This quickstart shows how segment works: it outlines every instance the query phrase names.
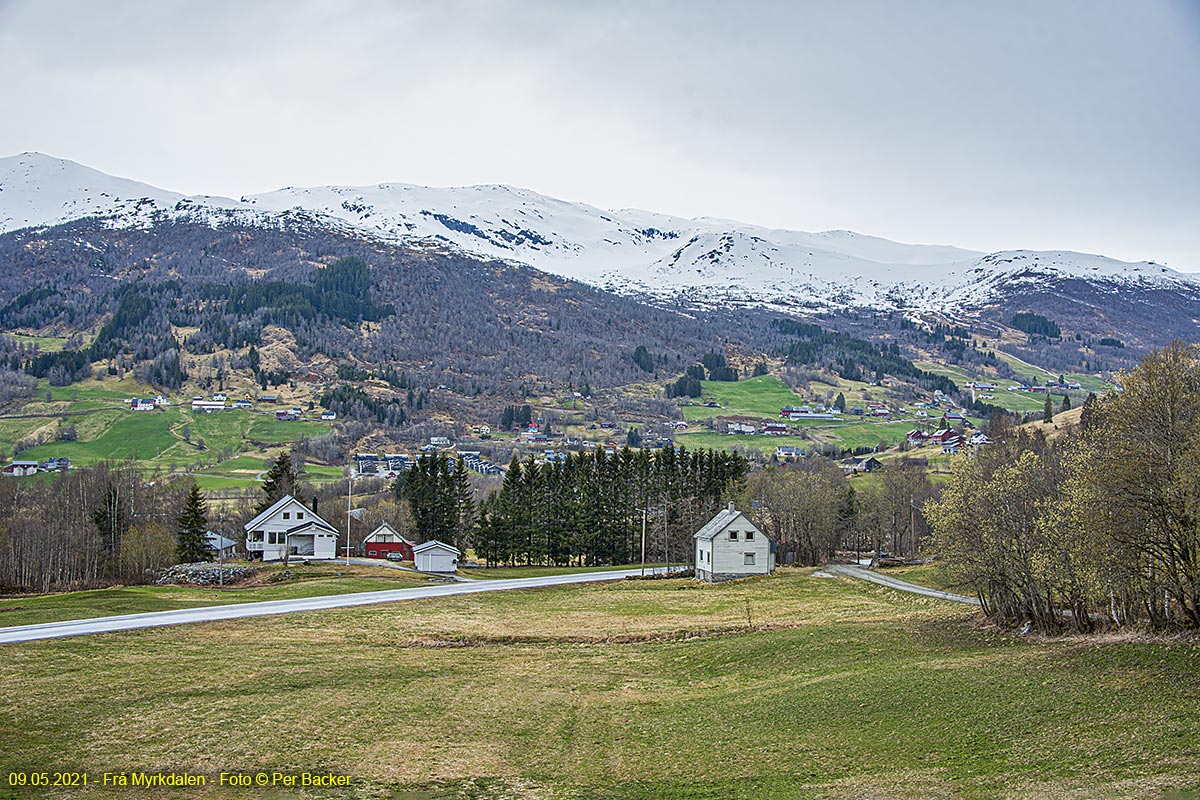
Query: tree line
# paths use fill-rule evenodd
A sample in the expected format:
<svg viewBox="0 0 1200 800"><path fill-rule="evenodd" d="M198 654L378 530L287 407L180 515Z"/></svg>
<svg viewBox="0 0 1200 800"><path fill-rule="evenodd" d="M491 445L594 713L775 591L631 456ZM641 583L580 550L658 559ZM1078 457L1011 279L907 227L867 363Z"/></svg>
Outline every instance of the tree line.
<svg viewBox="0 0 1200 800"><path fill-rule="evenodd" d="M96 465L49 476L0 480L0 588L9 591L51 592L118 584L144 583L157 576L157 571L176 563L206 560L210 555L205 537L210 522L208 506L194 481L149 481L129 462L103 462ZM220 520L227 526L237 525L236 519Z"/></svg>
<svg viewBox="0 0 1200 800"><path fill-rule="evenodd" d="M941 499L926 507L933 525L937 550L958 582L975 590L990 618L1029 623L1043 630L1070 628L1087 632L1104 625L1200 628L1200 418L1200 348L1178 342L1150 354L1120 380L1124 391L1085 402L1078 427L1050 440L1042 427L1014 431L958 463Z"/></svg>
<svg viewBox="0 0 1200 800"><path fill-rule="evenodd" d="M663 449L654 453L626 448L610 456L603 451L570 454L563 459L538 463L532 457L523 462L514 456L500 488L475 505L462 467L437 454L423 456L394 486L395 495L408 501L421 538L436 538L462 548L470 546L488 564L608 565L633 562L640 558L643 523L646 531L649 561L690 562L692 534L720 508L722 500L732 495L745 479L749 465L740 455L708 450Z"/></svg>

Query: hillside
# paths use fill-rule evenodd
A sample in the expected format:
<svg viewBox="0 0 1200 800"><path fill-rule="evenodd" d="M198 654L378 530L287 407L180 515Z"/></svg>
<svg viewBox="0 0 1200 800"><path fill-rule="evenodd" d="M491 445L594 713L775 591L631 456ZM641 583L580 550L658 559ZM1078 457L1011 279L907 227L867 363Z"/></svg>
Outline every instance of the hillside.
<svg viewBox="0 0 1200 800"><path fill-rule="evenodd" d="M638 211L610 212L499 185L438 190L392 183L365 188L292 188L244 198L187 197L34 153L0 160L0 276L0 417L0 445L38 457L68 453L78 464L136 453L147 469L189 466L207 472L206 488L237 486L274 446L333 430L338 441L320 447L330 464L350 451L410 447L444 435L504 464L523 445L514 435L474 438L471 430L498 426L506 406L527 405L564 444L621 446L632 429L637 441L744 449L770 457L778 443L828 454L895 445L910 425L933 423L910 406L940 389L978 422L998 408L1027 413L1041 407L1029 394L965 392L967 382L1043 381L1060 373L1094 391L1151 346L1193 331L1200 312L1190 279L1161 267L1069 253L973 253L952 248L904 245L847 231L817 233L771 230L718 220L686 220ZM231 423L207 434L204 451L182 440L178 410L135 423L145 435L128 436L122 401L164 391L178 403L221 390L239 397L274 396L280 407L336 411L337 425L273 431ZM876 401L891 408L884 420L859 417L797 427L785 441L726 434L729 422L760 425L786 404L831 403L839 392L853 405ZM679 398L668 392L708 355L721 356L742 379L765 369L780 391L752 398L754 384L715 379ZM1046 334L1013 328L1017 312L1043 314ZM74 428L79 439L64 444L65 418L87 413ZM253 463L220 471L244 451ZM48 389L57 405L37 406ZM101 388L108 409L94 406ZM138 389L112 389L130 379Z"/></svg>
<svg viewBox="0 0 1200 800"><path fill-rule="evenodd" d="M942 314L961 319L1018 295L1057 293L1074 283L1106 293L1155 292L1193 309L1200 295L1196 278L1150 262L1126 263L1096 255L1015 250L986 254L945 246L902 244L849 231L809 232L774 229L710 218L688 219L629 209L610 211L502 185L432 188L390 182L366 187L294 187L238 198L192 197L104 174L75 163L32 152L0 160L0 232L65 223L87 216L101 217L109 227L149 227L170 220L220 225L318 229L377 242L436 248L533 266L539 270L630 296L703 308L732 305L761 305L794 312L868 308Z"/></svg>

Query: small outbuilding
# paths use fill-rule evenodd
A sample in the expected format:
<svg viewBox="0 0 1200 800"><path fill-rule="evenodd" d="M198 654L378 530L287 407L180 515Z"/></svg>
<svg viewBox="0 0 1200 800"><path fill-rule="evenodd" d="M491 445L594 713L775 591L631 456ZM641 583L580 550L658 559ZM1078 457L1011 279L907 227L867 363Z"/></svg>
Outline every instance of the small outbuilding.
<svg viewBox="0 0 1200 800"><path fill-rule="evenodd" d="M373 531L363 539L362 552L369 558L396 558L400 560L414 560L413 549L414 543L404 537L387 523L383 522Z"/></svg>
<svg viewBox="0 0 1200 800"><path fill-rule="evenodd" d="M697 579L712 582L772 573L775 568L775 544L731 503L726 509L722 510L695 534L695 574Z"/></svg>
<svg viewBox="0 0 1200 800"><path fill-rule="evenodd" d="M423 572L440 573L453 573L457 570L459 557L461 553L457 548L436 540L431 540L415 546L412 549L414 562L416 569Z"/></svg>
<svg viewBox="0 0 1200 800"><path fill-rule="evenodd" d="M235 560L238 542L234 540L221 535L210 530L206 532L206 541L209 549L213 554L213 558L224 560Z"/></svg>

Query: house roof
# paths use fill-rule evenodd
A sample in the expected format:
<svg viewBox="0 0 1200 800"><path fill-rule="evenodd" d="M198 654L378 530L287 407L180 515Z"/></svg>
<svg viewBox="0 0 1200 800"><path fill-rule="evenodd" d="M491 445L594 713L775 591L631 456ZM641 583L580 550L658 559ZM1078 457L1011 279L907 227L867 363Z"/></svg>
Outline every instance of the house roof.
<svg viewBox="0 0 1200 800"><path fill-rule="evenodd" d="M234 547L239 543L233 540L211 531L207 531L205 535L207 544L212 548L223 550Z"/></svg>
<svg viewBox="0 0 1200 800"><path fill-rule="evenodd" d="M729 507L717 513L711 520L695 533L693 538L697 540L712 540L729 525L740 518L757 531L758 529L740 512L735 509L731 503Z"/></svg>
<svg viewBox="0 0 1200 800"><path fill-rule="evenodd" d="M311 519L319 522L320 526L336 533L336 529L292 495L286 495L252 519L243 526L246 531L252 530L265 522L289 505L294 504L298 505L311 515ZM310 523L306 523L288 531L289 533Z"/></svg>
<svg viewBox="0 0 1200 800"><path fill-rule="evenodd" d="M285 535L290 536L300 532L307 528L314 527L326 530L336 535L340 532L326 521L314 515L311 519L308 519L293 527L286 530Z"/></svg>
<svg viewBox="0 0 1200 800"><path fill-rule="evenodd" d="M390 525L386 522L382 522L378 527L369 533L364 541L371 541L377 534L386 533L390 533L398 537L401 541L411 545L415 543L403 536Z"/></svg>
<svg viewBox="0 0 1200 800"><path fill-rule="evenodd" d="M432 549L442 549L457 555L461 555L461 551L454 547L436 540L431 540L415 546L413 548L414 555Z"/></svg>

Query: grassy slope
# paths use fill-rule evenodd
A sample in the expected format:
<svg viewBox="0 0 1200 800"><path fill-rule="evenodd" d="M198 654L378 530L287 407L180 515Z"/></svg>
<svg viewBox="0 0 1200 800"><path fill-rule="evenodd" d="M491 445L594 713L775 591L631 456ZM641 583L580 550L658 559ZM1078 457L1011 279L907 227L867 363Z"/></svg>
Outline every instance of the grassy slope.
<svg viewBox="0 0 1200 800"><path fill-rule="evenodd" d="M0 450L11 452L14 443L44 430L52 435L58 427L60 415L75 426L79 438L73 442L53 442L23 451L20 457L41 460L54 456L68 456L75 465L83 466L104 460L134 457L145 470L183 468L222 452L256 451L245 458L259 462L272 456L271 448L330 431L330 423L314 421L279 421L270 414L233 410L210 414L194 414L182 400L163 410L148 412L130 412L127 402L130 397L151 395L153 391L131 379L119 381L110 378L103 381L84 381L68 387L49 387L41 382L35 399L23 405L20 413L40 413L52 416L17 419L0 419ZM207 467L198 479L204 489L235 488L254 484L257 471L241 457ZM312 467L309 479L317 482L340 478L340 468ZM45 400L45 392L50 391L51 401Z"/></svg>
<svg viewBox="0 0 1200 800"><path fill-rule="evenodd" d="M1200 788L1195 742L1200 738L1200 649L1194 642L1034 641L1003 635L976 624L973 610L852 581L787 574L712 587L686 581L640 582L503 593L5 646L0 672L7 698L0 710L0 769L185 770L212 775L223 769L330 770L355 776L351 791L311 791L305 797L720 798L883 797L1156 797L1165 786ZM172 791L170 797L261 797L263 791L210 788ZM93 786L71 797L110 797L112 791ZM757 629L745 631L747 608Z"/></svg>
<svg viewBox="0 0 1200 800"><path fill-rule="evenodd" d="M839 420L808 420L798 423L789 423L792 427L805 429L810 439L789 436L775 437L736 435L705 431L678 434L677 441L691 448L702 447L722 449L737 445L769 455L773 454L777 445L792 445L805 450L824 442L833 443L845 448L874 447L882 441L888 445L897 444L913 426L913 421L883 422L848 415ZM789 405L802 405L807 401L793 392L775 376L761 376L737 382L702 382L702 402L719 402L722 408L715 409L697 405L683 406L685 419L696 421L722 416L753 416L777 420L780 408ZM865 384L846 382L842 389L850 406L860 401ZM883 390L871 387L877 397L884 397Z"/></svg>

